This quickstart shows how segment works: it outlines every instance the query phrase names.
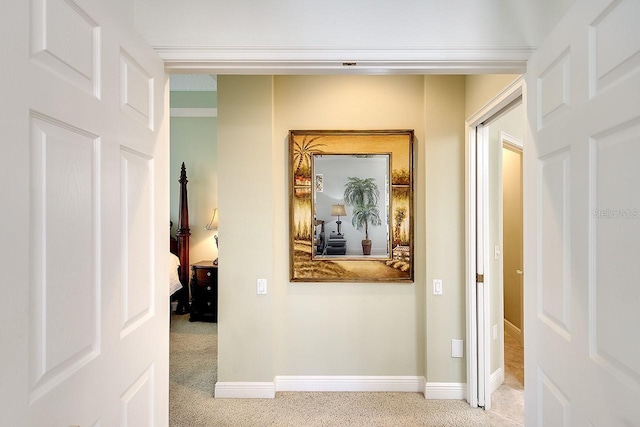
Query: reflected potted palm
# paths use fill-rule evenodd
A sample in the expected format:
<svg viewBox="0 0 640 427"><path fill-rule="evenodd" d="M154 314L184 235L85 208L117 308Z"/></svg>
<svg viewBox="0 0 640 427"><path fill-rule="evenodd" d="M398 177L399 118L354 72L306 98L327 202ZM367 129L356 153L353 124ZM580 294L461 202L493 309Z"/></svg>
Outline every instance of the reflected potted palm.
<svg viewBox="0 0 640 427"><path fill-rule="evenodd" d="M366 238L362 241L363 255L370 255L372 243L368 235L368 230L369 226L378 226L382 224L380 217L380 212L378 207L379 195L379 191L374 181L374 178L365 178L349 177L347 183L345 184L344 199L345 204L353 207L352 225L361 232L364 228Z"/></svg>

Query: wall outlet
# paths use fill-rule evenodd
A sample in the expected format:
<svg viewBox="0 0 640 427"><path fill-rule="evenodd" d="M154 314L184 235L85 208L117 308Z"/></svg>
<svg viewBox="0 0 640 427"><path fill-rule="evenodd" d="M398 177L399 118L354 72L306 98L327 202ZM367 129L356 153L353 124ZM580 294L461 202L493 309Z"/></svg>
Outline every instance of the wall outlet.
<svg viewBox="0 0 640 427"><path fill-rule="evenodd" d="M500 248L497 244L494 248L494 259L499 261L501 253Z"/></svg>
<svg viewBox="0 0 640 427"><path fill-rule="evenodd" d="M267 279L257 279L257 294L260 295L266 295L267 293Z"/></svg>
<svg viewBox="0 0 640 427"><path fill-rule="evenodd" d="M463 340L459 339L452 339L451 342L451 357L454 358L462 358L464 354L464 349Z"/></svg>
<svg viewBox="0 0 640 427"><path fill-rule="evenodd" d="M494 326L493 324L492 332L493 336L493 340L496 340L498 335L498 326L496 323Z"/></svg>

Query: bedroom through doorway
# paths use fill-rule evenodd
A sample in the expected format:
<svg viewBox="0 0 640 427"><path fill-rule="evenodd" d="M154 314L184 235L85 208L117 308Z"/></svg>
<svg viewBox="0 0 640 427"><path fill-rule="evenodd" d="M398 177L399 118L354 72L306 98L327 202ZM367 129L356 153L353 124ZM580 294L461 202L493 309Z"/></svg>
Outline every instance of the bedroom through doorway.
<svg viewBox="0 0 640 427"><path fill-rule="evenodd" d="M170 79L170 219L172 223L171 236L177 242L187 242L184 248L177 247L178 262L183 264L180 279L183 289L173 294L171 306L169 373L169 407L171 423L180 425L180 414L198 407L196 402L212 398L217 377L217 356L218 350L217 327L218 198L217 111L217 76L208 74L172 74Z"/></svg>

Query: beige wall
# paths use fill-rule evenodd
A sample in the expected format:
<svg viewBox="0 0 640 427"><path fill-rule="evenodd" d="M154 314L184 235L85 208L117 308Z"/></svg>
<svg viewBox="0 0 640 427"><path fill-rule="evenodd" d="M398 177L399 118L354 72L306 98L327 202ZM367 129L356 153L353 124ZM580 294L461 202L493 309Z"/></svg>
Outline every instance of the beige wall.
<svg viewBox="0 0 640 427"><path fill-rule="evenodd" d="M465 359L451 359L451 338L464 338L464 154L465 78L461 76L283 76L274 77L219 76L218 85L220 175L219 179L220 237L219 381L272 381L275 375L426 375L427 381L465 382ZM374 129L379 128L407 128L416 130L416 231L416 279L414 284L320 283L289 283L288 233L287 132L291 129ZM256 278L268 278L269 295L257 297L255 289ZM444 295L436 297L430 294L432 278L444 279Z"/></svg>
<svg viewBox="0 0 640 427"><path fill-rule="evenodd" d="M465 79L461 76L425 76L426 136L427 163L426 168L426 253L427 280L426 287L427 315L427 380L431 382L466 382L466 358L451 358L451 339L465 339L465 355L467 354L465 331L465 296L464 273L465 269L464 220L465 195L464 188L464 160ZM443 279L443 295L437 296L433 295L432 279Z"/></svg>
<svg viewBox="0 0 640 427"><path fill-rule="evenodd" d="M275 259L273 253L276 242L287 237L274 232L274 207L283 202L275 198L274 173L283 160L274 158L272 135L273 105L273 85L271 76L219 76L218 81L218 135L219 175L219 228L220 246L219 269L218 342L218 381L247 381L256 382L273 381L273 325L274 267L286 261ZM256 281L260 277L268 280L268 295L256 296Z"/></svg>
<svg viewBox="0 0 640 427"><path fill-rule="evenodd" d="M520 75L507 74L497 75L470 75L466 76L465 81L466 86L465 93L465 118L469 118L476 113L491 101L501 92L517 79Z"/></svg>
<svg viewBox="0 0 640 427"><path fill-rule="evenodd" d="M416 284L310 283L289 283L288 231L287 132L291 129L413 129L416 133L417 169L424 169L424 129L423 80L422 76L280 76L275 78L274 105L274 149L278 153L274 167L276 182L276 235L283 237L276 240L276 283L275 288L277 373L287 375L423 375L424 333L424 280L425 268L424 235L417 234L416 247ZM424 218L424 207L417 202L419 218ZM418 230L423 229L423 221L417 221ZM422 183L417 183L418 193L424 188Z"/></svg>
<svg viewBox="0 0 640 427"><path fill-rule="evenodd" d="M523 199L522 188L522 152L508 148L503 148L503 214L504 274L504 319L522 332L523 301L522 276L517 274L517 270L523 270L523 218L522 203ZM521 333L517 335L521 338Z"/></svg>

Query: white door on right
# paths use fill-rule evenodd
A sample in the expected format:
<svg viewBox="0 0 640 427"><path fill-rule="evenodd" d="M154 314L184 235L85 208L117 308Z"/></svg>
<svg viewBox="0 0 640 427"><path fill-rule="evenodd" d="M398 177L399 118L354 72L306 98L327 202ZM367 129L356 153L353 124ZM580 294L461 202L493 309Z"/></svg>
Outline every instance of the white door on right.
<svg viewBox="0 0 640 427"><path fill-rule="evenodd" d="M530 60L526 77L529 130L524 149L525 281L525 396L526 426L564 426L640 426L640 230L640 0L578 0Z"/></svg>

